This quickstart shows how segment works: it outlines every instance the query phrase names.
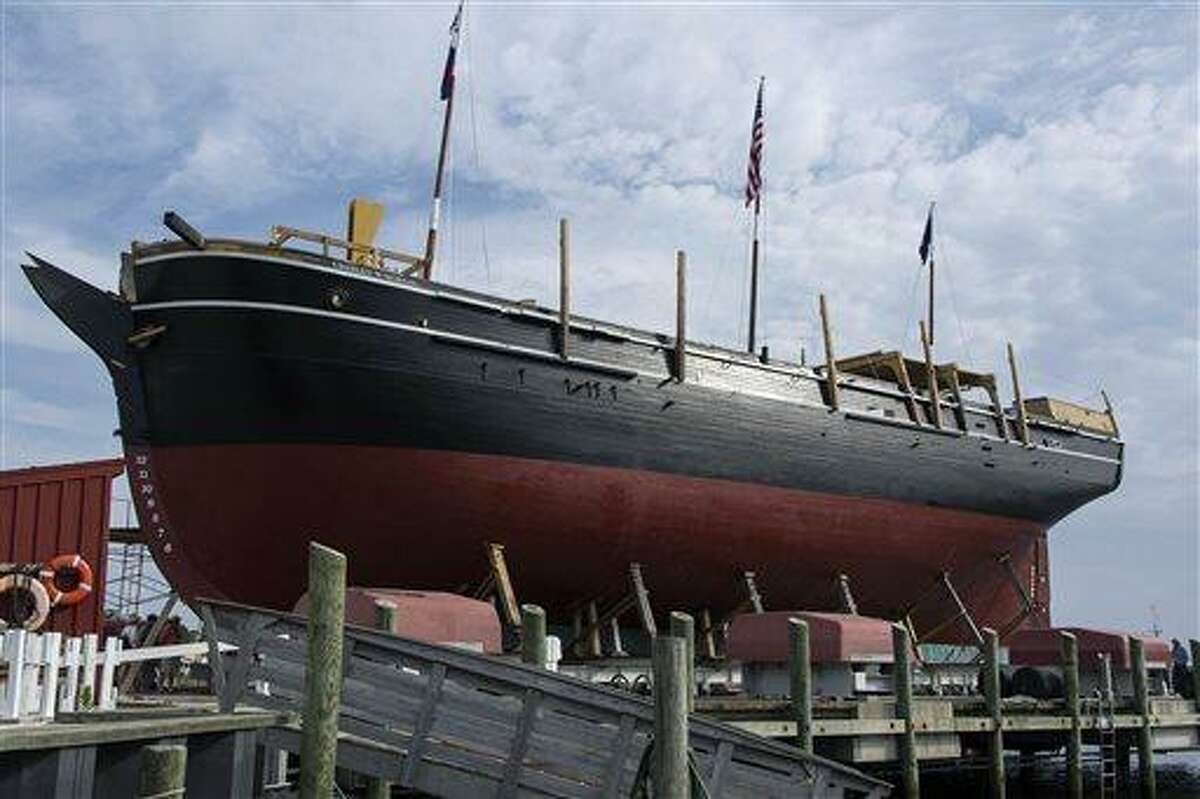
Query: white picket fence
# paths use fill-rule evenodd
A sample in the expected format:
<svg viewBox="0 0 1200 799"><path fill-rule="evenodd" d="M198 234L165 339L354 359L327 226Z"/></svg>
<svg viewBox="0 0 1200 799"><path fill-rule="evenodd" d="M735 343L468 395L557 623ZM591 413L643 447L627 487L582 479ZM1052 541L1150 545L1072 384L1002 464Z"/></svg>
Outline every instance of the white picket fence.
<svg viewBox="0 0 1200 799"><path fill-rule="evenodd" d="M60 633L33 633L23 630L5 631L0 656L0 722L52 721L57 712L115 709L118 691L115 679L119 665L141 661L208 655L208 646L204 642L125 649L118 637L106 637L104 651L99 651L99 637L94 634L66 638ZM222 651L234 648L221 644Z"/></svg>

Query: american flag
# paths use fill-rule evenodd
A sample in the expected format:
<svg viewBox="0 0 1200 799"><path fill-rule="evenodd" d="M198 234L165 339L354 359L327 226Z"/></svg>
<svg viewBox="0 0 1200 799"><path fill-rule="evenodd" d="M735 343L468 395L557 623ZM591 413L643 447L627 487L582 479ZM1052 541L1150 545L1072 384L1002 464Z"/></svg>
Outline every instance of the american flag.
<svg viewBox="0 0 1200 799"><path fill-rule="evenodd" d="M760 79L753 122L747 174L747 182L745 190L745 202L746 208L760 200L762 185L761 167L764 136L763 105L763 80Z"/></svg>
<svg viewBox="0 0 1200 799"><path fill-rule="evenodd" d="M440 100L445 101L449 99L453 92L455 80L455 70L456 52L459 42L463 4L460 2L449 30L450 36L450 45L443 73L440 91Z"/></svg>

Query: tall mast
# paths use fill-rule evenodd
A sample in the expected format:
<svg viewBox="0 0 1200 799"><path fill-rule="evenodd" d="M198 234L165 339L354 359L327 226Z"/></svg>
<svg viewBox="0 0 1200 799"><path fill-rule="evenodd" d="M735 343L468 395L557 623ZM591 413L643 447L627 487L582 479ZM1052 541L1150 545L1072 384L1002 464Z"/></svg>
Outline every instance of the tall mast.
<svg viewBox="0 0 1200 799"><path fill-rule="evenodd" d="M448 151L454 99L456 51L459 43L463 6L462 0L460 1L450 28L450 44L443 74L440 92L440 99L445 102L444 116L435 176L429 225L423 262L422 274L425 279L431 278L435 258L441 210L442 192L445 164Z"/></svg>
<svg viewBox="0 0 1200 799"><path fill-rule="evenodd" d="M758 295L758 276L760 245L759 233L762 193L762 176L761 172L764 132L763 109L763 90L766 78L760 76L753 122L745 195L746 206L753 204L754 213L752 246L751 251L751 278L748 335L748 352L754 354L756 346L756 338Z"/></svg>
<svg viewBox="0 0 1200 799"><path fill-rule="evenodd" d="M751 280L749 314L748 353L755 353L756 343L757 310L758 298L758 274L760 243L759 236L759 228L761 201L761 195L755 199L754 208L753 235L751 254Z"/></svg>

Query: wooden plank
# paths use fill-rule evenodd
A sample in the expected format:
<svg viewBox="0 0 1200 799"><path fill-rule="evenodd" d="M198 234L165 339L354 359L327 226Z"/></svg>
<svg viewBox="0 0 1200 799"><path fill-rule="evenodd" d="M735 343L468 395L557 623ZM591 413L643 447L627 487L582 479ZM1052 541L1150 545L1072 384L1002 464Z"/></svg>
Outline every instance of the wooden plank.
<svg viewBox="0 0 1200 799"><path fill-rule="evenodd" d="M495 585L500 601L501 610L504 615L504 623L511 627L517 627L520 623L520 613L514 590L504 554L504 545L497 543L491 542L486 545L487 556L491 571L491 578Z"/></svg>
<svg viewBox="0 0 1200 799"><path fill-rule="evenodd" d="M190 714L186 716L161 717L123 721L75 722L67 724L16 726L7 728L0 737L0 752L8 752L86 746L133 741L148 740L250 729L258 729L289 722L292 718L290 714L266 711L243 711L233 714Z"/></svg>
<svg viewBox="0 0 1200 799"><path fill-rule="evenodd" d="M619 731L602 784L604 796L610 799L617 799L621 785L621 778L629 757L636 720L631 716L626 715L621 717Z"/></svg>
<svg viewBox="0 0 1200 799"><path fill-rule="evenodd" d="M467 782L491 792L511 784L511 754L523 745L526 756L514 782L521 790L547 790L553 795L599 795L617 790L631 770L631 759L613 753L623 742L629 751L644 743L654 710L646 699L583 683L561 675L463 651L416 642L362 628L346 628L355 650L348 671L357 677L346 681L341 729L392 745L408 753L398 774L374 774L428 792L436 785L453 795ZM689 736L699 762L713 760L722 742L731 747L730 785L759 785L770 795L812 778L816 762L793 749L754 737L720 723L692 718ZM306 638L302 618L280 613L255 647L263 667L249 670L252 678L278 672L280 691L273 697L252 697L277 706L295 702L304 677L297 668ZM212 602L212 615L218 630L236 629L239 617L257 610ZM528 690L539 693L539 708L524 744L511 735L520 728ZM840 783L870 792L881 784L853 770L831 764ZM398 729L388 718L398 712L391 704L401 703L400 713L409 713L420 691L420 710ZM454 784L454 768L462 769L463 779Z"/></svg>
<svg viewBox="0 0 1200 799"><path fill-rule="evenodd" d="M425 697L413 734L413 740L400 782L405 787L415 787L415 780L423 750L427 745L426 738L433 724L436 708L441 696L442 685L446 675L447 669L445 665L437 664L430 674Z"/></svg>
<svg viewBox="0 0 1200 799"><path fill-rule="evenodd" d="M709 778L708 788L710 797L717 799L723 795L727 774L730 768L730 764L734 746L725 740L718 745L717 752Z"/></svg>
<svg viewBox="0 0 1200 799"><path fill-rule="evenodd" d="M530 689L526 693L520 718L517 725L508 760L505 766L504 777L499 793L501 797L516 797L516 788L528 748L532 730L537 718L538 708L542 696L535 690Z"/></svg>

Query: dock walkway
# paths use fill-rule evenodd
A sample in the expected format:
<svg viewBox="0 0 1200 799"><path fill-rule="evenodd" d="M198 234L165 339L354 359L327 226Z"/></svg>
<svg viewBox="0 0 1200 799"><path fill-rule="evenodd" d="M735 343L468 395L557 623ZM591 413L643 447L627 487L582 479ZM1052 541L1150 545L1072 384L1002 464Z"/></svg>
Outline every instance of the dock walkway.
<svg viewBox="0 0 1200 799"><path fill-rule="evenodd" d="M518 663L453 648L421 643L373 630L347 626L338 764L354 771L449 799L486 796L629 797L654 727L654 704L649 700ZM689 740L699 776L709 797L882 797L890 794L889 786L854 769L695 715L689 722ZM237 652L220 655L217 689L222 710L232 710L238 703L297 713L303 708L307 623L302 616L207 600L201 605L214 654L217 641L237 646ZM300 736L296 727L282 726L268 732L267 744L299 752Z"/></svg>

